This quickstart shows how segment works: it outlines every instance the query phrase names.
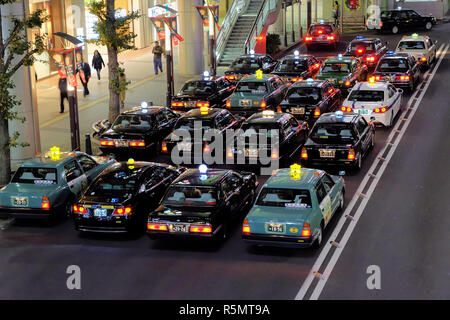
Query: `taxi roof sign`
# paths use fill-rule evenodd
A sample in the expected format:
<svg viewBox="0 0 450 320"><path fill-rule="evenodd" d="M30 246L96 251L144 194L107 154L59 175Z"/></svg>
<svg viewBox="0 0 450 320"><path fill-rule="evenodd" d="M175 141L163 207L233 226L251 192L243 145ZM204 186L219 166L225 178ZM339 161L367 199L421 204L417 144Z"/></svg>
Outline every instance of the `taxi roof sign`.
<svg viewBox="0 0 450 320"><path fill-rule="evenodd" d="M59 161L61 158L61 152L59 147L53 146L50 150L49 157L50 155L51 160L55 161Z"/></svg>
<svg viewBox="0 0 450 320"><path fill-rule="evenodd" d="M209 108L206 106L202 106L201 105L200 110L201 115L207 115L209 111Z"/></svg>
<svg viewBox="0 0 450 320"><path fill-rule="evenodd" d="M262 79L263 77L263 71L261 69L257 69L259 70L256 70L256 78L258 79Z"/></svg>

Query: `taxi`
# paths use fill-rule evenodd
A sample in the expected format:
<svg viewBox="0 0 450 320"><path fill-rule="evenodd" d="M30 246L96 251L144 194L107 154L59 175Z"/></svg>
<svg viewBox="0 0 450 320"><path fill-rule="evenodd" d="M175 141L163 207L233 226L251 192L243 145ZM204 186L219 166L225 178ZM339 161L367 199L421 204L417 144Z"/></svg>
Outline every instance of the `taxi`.
<svg viewBox="0 0 450 320"><path fill-rule="evenodd" d="M279 75L285 81L294 83L295 82L310 78L314 78L317 73L320 69L321 63L318 59L313 56L309 55L300 55L299 51L296 50L293 55L286 56L279 61L274 70L271 74Z"/></svg>
<svg viewBox="0 0 450 320"><path fill-rule="evenodd" d="M376 124L381 124L387 127L392 126L395 116L401 111L403 90L395 88L393 85L387 82L375 82L373 77L371 77L368 82L358 83L351 91L348 97L344 101L341 110L345 113L357 113L364 117L367 122L373 121Z"/></svg>
<svg viewBox="0 0 450 320"><path fill-rule="evenodd" d="M340 55L327 58L323 63L320 70L315 79L320 80L328 80L343 92L344 96L355 85L357 81L366 81L368 76L368 67L360 62L358 58Z"/></svg>
<svg viewBox="0 0 450 320"><path fill-rule="evenodd" d="M223 100L227 98L232 92L234 88L234 84L224 76L218 77L210 76L206 70L201 77L191 79L185 82L179 93L172 97L171 108L176 111L187 111L201 107L223 107Z"/></svg>
<svg viewBox="0 0 450 320"><path fill-rule="evenodd" d="M410 36L403 36L397 45L395 52L398 53L409 53L413 55L422 68L429 68L431 64L436 61L437 51L437 41L433 42L429 36L425 35L419 35L415 33Z"/></svg>
<svg viewBox="0 0 450 320"><path fill-rule="evenodd" d="M329 224L333 216L344 208L345 183L341 177L330 175L321 170L302 168L299 164L294 164L289 168L277 170L262 187L253 206L244 220L242 227L242 238L246 243L259 245L289 247L310 247L314 245L318 247L322 244L324 230Z"/></svg>
<svg viewBox="0 0 450 320"><path fill-rule="evenodd" d="M159 206L148 216L147 233L150 239L169 238L197 238L223 240L230 235L232 224L238 218L242 219L242 213L253 202L258 184L255 173L226 170L210 169L204 164L195 169L190 169L186 171L171 184Z"/></svg>
<svg viewBox="0 0 450 320"><path fill-rule="evenodd" d="M0 216L19 218L53 218L71 213L71 207L90 183L104 170L116 161L105 157L94 157L81 152L61 152L58 147L53 147L43 155L24 162L14 174L10 183L0 189Z"/></svg>
<svg viewBox="0 0 450 320"><path fill-rule="evenodd" d="M340 34L337 27L332 23L321 20L320 22L316 23L312 23L308 29L307 33L304 38L304 42L306 45L308 50L310 50L315 46L330 46L336 49L340 39Z"/></svg>
<svg viewBox="0 0 450 320"><path fill-rule="evenodd" d="M135 161L132 158L125 162L116 163L105 170L96 178L78 201L72 207L74 225L76 230L81 232L136 233L140 231L145 231L148 213L156 207L170 185L186 169L162 164Z"/></svg>
<svg viewBox="0 0 450 320"><path fill-rule="evenodd" d="M225 76L229 81L236 82L249 75L255 74L257 70L261 70L265 73L271 73L278 62L268 54L255 54L254 50L251 50L249 54L244 55L234 60L230 66L228 70L225 71Z"/></svg>
<svg viewBox="0 0 450 320"><path fill-rule="evenodd" d="M369 69L375 68L380 58L388 51L387 46L387 42L383 42L378 38L367 38L360 36L358 36L350 42L343 56L354 56L360 58L362 62L367 65Z"/></svg>
<svg viewBox="0 0 450 320"><path fill-rule="evenodd" d="M262 73L262 70L258 70L256 75L249 76L239 81L233 93L225 102L226 108L230 110L233 114L239 114L247 117L255 113L260 112L266 109L275 109L283 99L290 84L284 82L278 75L266 75Z"/></svg>

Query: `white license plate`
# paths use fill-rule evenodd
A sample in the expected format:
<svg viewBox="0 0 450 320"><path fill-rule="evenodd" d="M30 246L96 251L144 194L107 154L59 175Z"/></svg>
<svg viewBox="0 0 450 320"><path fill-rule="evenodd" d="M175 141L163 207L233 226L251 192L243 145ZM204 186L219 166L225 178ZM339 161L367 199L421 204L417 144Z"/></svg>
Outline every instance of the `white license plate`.
<svg viewBox="0 0 450 320"><path fill-rule="evenodd" d="M268 232L279 233L283 233L284 231L284 224L278 224L270 223L272 224L267 224L267 228Z"/></svg>
<svg viewBox="0 0 450 320"><path fill-rule="evenodd" d="M169 231L173 233L188 233L189 229L189 226L185 224L170 224L169 227Z"/></svg>
<svg viewBox="0 0 450 320"><path fill-rule="evenodd" d="M126 140L115 140L115 146L118 147L128 147L128 141Z"/></svg>
<svg viewBox="0 0 450 320"><path fill-rule="evenodd" d="M186 107L187 107L191 108L196 107L196 101L188 101L185 103Z"/></svg>
<svg viewBox="0 0 450 320"><path fill-rule="evenodd" d="M301 115L305 114L305 108L291 108L291 113L293 114L297 114Z"/></svg>
<svg viewBox="0 0 450 320"><path fill-rule="evenodd" d="M100 208L96 208L95 210L94 208L94 216L97 217L107 217L107 209Z"/></svg>
<svg viewBox="0 0 450 320"><path fill-rule="evenodd" d="M356 109L357 113L361 115L369 115L371 114L371 110L365 109Z"/></svg>
<svg viewBox="0 0 450 320"><path fill-rule="evenodd" d="M182 151L191 151L192 149L192 143L190 142L179 142L178 145L179 150Z"/></svg>
<svg viewBox="0 0 450 320"><path fill-rule="evenodd" d="M245 151L245 155L246 157L257 158L258 156L258 149L246 149Z"/></svg>
<svg viewBox="0 0 450 320"><path fill-rule="evenodd" d="M394 81L394 77L392 76L384 76L384 78L383 76L384 80L389 81L387 82L391 82Z"/></svg>
<svg viewBox="0 0 450 320"><path fill-rule="evenodd" d="M323 158L334 158L335 156L335 150L321 149L319 151L320 153L320 157Z"/></svg>
<svg viewBox="0 0 450 320"><path fill-rule="evenodd" d="M239 105L245 107L249 107L251 106L252 100L240 100L239 103Z"/></svg>
<svg viewBox="0 0 450 320"><path fill-rule="evenodd" d="M20 207L27 207L28 205L28 198L26 197L14 197L12 202L13 206Z"/></svg>

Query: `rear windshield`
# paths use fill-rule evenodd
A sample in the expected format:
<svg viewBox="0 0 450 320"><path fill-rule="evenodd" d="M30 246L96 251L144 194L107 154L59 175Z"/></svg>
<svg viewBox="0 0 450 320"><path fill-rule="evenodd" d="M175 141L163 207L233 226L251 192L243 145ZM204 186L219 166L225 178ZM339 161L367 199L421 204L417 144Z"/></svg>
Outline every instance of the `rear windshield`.
<svg viewBox="0 0 450 320"><path fill-rule="evenodd" d="M405 59L382 59L379 64L377 68L378 71L383 72L406 72L408 71L408 67L407 60Z"/></svg>
<svg viewBox="0 0 450 320"><path fill-rule="evenodd" d="M235 92L243 92L255 94L267 93L267 84L264 82L254 82L244 81L246 82L242 82L238 83L237 88L236 86Z"/></svg>
<svg viewBox="0 0 450 320"><path fill-rule="evenodd" d="M372 43L368 43L360 41L355 41L350 43L349 50L354 53L358 54L362 54L369 53L374 51L374 44Z"/></svg>
<svg viewBox="0 0 450 320"><path fill-rule="evenodd" d="M352 101L368 101L366 102L373 101L383 101L384 99L384 91L366 90L355 90L353 91L352 91L348 99Z"/></svg>
<svg viewBox="0 0 450 320"><path fill-rule="evenodd" d="M289 59L287 60L280 61L275 69L275 71L282 72L303 72L307 70L306 60L301 60Z"/></svg>
<svg viewBox="0 0 450 320"><path fill-rule="evenodd" d="M347 63L328 63L324 64L321 70L322 73L349 73L350 71L350 65Z"/></svg>
<svg viewBox="0 0 450 320"><path fill-rule="evenodd" d="M234 61L231 66L232 67L238 69L258 69L262 67L262 65L261 60L250 57L245 57L247 58L239 58Z"/></svg>
<svg viewBox="0 0 450 320"><path fill-rule="evenodd" d="M305 87L301 87L299 88L291 88L288 92L286 98L287 98L289 103L297 103L314 104L318 103L321 99L321 89L319 88Z"/></svg>
<svg viewBox="0 0 450 320"><path fill-rule="evenodd" d="M213 121L211 120L200 120L196 118L180 118L176 125L176 129L183 130L191 131L197 128L202 128L202 130L208 130L213 128Z"/></svg>
<svg viewBox="0 0 450 320"><path fill-rule="evenodd" d="M55 185L58 183L57 176L57 172L55 168L29 168L21 167L15 174L12 180L13 183L40 184L38 185Z"/></svg>
<svg viewBox="0 0 450 320"><path fill-rule="evenodd" d="M139 115L120 115L113 124L112 129L116 131L137 131L141 132L149 130L152 128L152 121L151 117L147 116Z"/></svg>
<svg viewBox="0 0 450 320"><path fill-rule="evenodd" d="M216 88L215 82L211 81L191 81L186 83L185 83L181 91L182 94L186 94L205 95L209 95L213 93Z"/></svg>
<svg viewBox="0 0 450 320"><path fill-rule="evenodd" d="M383 11L380 16L381 18L388 19L393 18L397 16L397 13L392 11Z"/></svg>
<svg viewBox="0 0 450 320"><path fill-rule="evenodd" d="M87 192L88 195L97 196L112 196L110 195L125 196L131 194L137 191L138 185L138 174L139 170L135 171L129 170L120 170L101 175L97 180L92 183Z"/></svg>
<svg viewBox="0 0 450 320"><path fill-rule="evenodd" d="M346 124L316 124L310 136L313 141L317 143L330 144L345 144L352 143L355 139L354 133L351 126Z"/></svg>
<svg viewBox="0 0 450 320"><path fill-rule="evenodd" d="M425 43L422 41L401 41L398 46L399 49L404 50L420 50L425 49Z"/></svg>
<svg viewBox="0 0 450 320"><path fill-rule="evenodd" d="M169 206L215 206L217 202L217 194L215 189L211 187L187 186L173 186L169 188L163 201L163 204Z"/></svg>
<svg viewBox="0 0 450 320"><path fill-rule="evenodd" d="M327 25L314 25L316 26L311 26L310 30L310 34L317 36L319 35L332 33L333 32L331 26Z"/></svg>
<svg viewBox="0 0 450 320"><path fill-rule="evenodd" d="M284 189L268 188L264 188L261 192L256 203L257 205L262 206L286 207L297 208L312 208L310 194L309 190L293 189Z"/></svg>

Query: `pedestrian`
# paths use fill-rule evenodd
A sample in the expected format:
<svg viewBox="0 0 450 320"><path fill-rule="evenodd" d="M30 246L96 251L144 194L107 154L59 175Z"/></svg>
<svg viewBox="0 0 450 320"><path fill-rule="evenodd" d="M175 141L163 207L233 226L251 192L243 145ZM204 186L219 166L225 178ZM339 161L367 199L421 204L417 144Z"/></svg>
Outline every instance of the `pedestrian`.
<svg viewBox="0 0 450 320"><path fill-rule="evenodd" d="M84 97L90 94L88 88L88 83L91 76L91 69L89 64L85 62L82 62L82 67L81 67L84 74L84 80L86 81L83 81L83 79L81 76L81 74L79 74L79 77L83 86L84 90L83 93ZM76 71L79 72L79 70Z"/></svg>
<svg viewBox="0 0 450 320"><path fill-rule="evenodd" d="M154 55L154 66L155 74L158 74L158 69L162 72L163 72L162 65L162 58L163 50L158 41L155 41L154 46L152 52Z"/></svg>
<svg viewBox="0 0 450 320"><path fill-rule="evenodd" d="M103 67L105 67L105 64L103 60L101 55L98 50L95 50L94 52L94 56L92 61L92 65L95 70L96 70L98 78L99 81L101 78L100 74Z"/></svg>
<svg viewBox="0 0 450 320"><path fill-rule="evenodd" d="M334 1L333 10L333 14L334 22L335 26L338 26L339 22L339 16L340 14L339 9L339 5L338 1Z"/></svg>
<svg viewBox="0 0 450 320"><path fill-rule="evenodd" d="M62 76L59 80L60 99L60 113L64 113L64 99L68 99L67 83L67 79L66 77L62 78Z"/></svg>
<svg viewBox="0 0 450 320"><path fill-rule="evenodd" d="M121 109L122 108L124 108L124 104L126 95L126 90L122 90L124 91L121 91L119 96L120 102ZM120 70L119 75L119 83L123 83L126 82L126 78L125 74L123 70Z"/></svg>

